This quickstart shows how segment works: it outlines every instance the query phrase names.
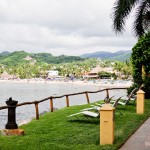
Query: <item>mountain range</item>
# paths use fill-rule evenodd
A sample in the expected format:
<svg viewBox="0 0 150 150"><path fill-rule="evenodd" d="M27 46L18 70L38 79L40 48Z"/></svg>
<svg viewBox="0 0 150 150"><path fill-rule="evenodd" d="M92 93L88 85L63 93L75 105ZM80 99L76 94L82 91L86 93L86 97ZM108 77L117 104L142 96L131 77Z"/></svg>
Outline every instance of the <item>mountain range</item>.
<svg viewBox="0 0 150 150"><path fill-rule="evenodd" d="M111 52L107 52L103 51L92 53L84 54L80 56L65 56L67 55L53 56L52 54L48 53L28 53L24 51L19 51L11 52L5 51L1 53L0 54L0 64L2 64L10 66L15 66L19 64L30 63L36 63L34 62L42 63L46 63L50 64L51 63L55 64L71 62L76 61L81 61L88 58L99 58L105 60L112 60L125 61L129 60L131 55L131 51L118 51L113 53Z"/></svg>
<svg viewBox="0 0 150 150"><path fill-rule="evenodd" d="M129 50L125 50L127 51L118 51L113 53L111 52L102 51L91 53L84 54L79 57L83 58L97 58L111 60L125 61L130 59L131 53L133 51Z"/></svg>

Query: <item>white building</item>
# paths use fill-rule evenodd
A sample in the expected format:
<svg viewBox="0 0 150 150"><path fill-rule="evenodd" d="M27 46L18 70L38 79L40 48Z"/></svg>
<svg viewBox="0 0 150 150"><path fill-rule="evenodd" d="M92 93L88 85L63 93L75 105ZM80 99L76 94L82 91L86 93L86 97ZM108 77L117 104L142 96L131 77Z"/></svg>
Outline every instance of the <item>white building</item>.
<svg viewBox="0 0 150 150"><path fill-rule="evenodd" d="M56 70L49 70L48 73L48 77L54 77L58 76L59 72Z"/></svg>

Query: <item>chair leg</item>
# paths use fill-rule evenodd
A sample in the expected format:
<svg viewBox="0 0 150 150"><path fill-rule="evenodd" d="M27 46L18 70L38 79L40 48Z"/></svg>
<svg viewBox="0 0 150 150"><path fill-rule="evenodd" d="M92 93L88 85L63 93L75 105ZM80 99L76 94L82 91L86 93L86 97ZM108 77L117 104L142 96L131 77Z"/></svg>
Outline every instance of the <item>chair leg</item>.
<svg viewBox="0 0 150 150"><path fill-rule="evenodd" d="M80 120L78 116L77 118L77 115L74 115L74 117L71 117L72 119L69 120L73 121L74 119L73 118L75 117L77 120Z"/></svg>
<svg viewBox="0 0 150 150"><path fill-rule="evenodd" d="M122 112L117 109L116 109L119 114L123 116Z"/></svg>

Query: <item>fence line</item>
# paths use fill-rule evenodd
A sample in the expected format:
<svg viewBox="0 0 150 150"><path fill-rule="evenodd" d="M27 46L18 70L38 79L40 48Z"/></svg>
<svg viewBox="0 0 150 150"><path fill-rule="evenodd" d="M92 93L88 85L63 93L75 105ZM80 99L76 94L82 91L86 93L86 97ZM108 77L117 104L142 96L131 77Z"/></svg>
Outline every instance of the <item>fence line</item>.
<svg viewBox="0 0 150 150"><path fill-rule="evenodd" d="M38 104L45 101L49 100L50 102L50 111L52 112L54 111L53 102L54 99L66 97L66 106L69 107L69 96L73 96L78 95L85 94L87 101L88 105L90 102L89 95L87 94L92 93L97 93L101 92L106 91L106 97L109 98L109 90L125 89L128 89L126 88L108 88L104 89L95 91L88 91L76 93L69 94L58 96L51 96L38 101L26 102L22 102L24 103L17 104L17 107L21 106L26 105L34 104L35 106L36 115L36 119L39 120L39 113ZM12 106L2 106L1 105L0 110L9 108L10 107Z"/></svg>

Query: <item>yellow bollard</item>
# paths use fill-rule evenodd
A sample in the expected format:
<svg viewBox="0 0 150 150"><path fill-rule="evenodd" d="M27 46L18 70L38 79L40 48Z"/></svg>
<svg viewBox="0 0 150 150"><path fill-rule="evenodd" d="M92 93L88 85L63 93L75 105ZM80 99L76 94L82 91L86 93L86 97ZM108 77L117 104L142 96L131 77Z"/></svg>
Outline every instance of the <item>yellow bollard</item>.
<svg viewBox="0 0 150 150"><path fill-rule="evenodd" d="M137 91L137 96L136 109L136 113L139 114L143 114L144 112L144 102L145 96L145 92L141 90Z"/></svg>
<svg viewBox="0 0 150 150"><path fill-rule="evenodd" d="M100 110L100 143L101 145L108 144L113 144L114 140L114 110L116 109L109 104L104 104L102 108Z"/></svg>

